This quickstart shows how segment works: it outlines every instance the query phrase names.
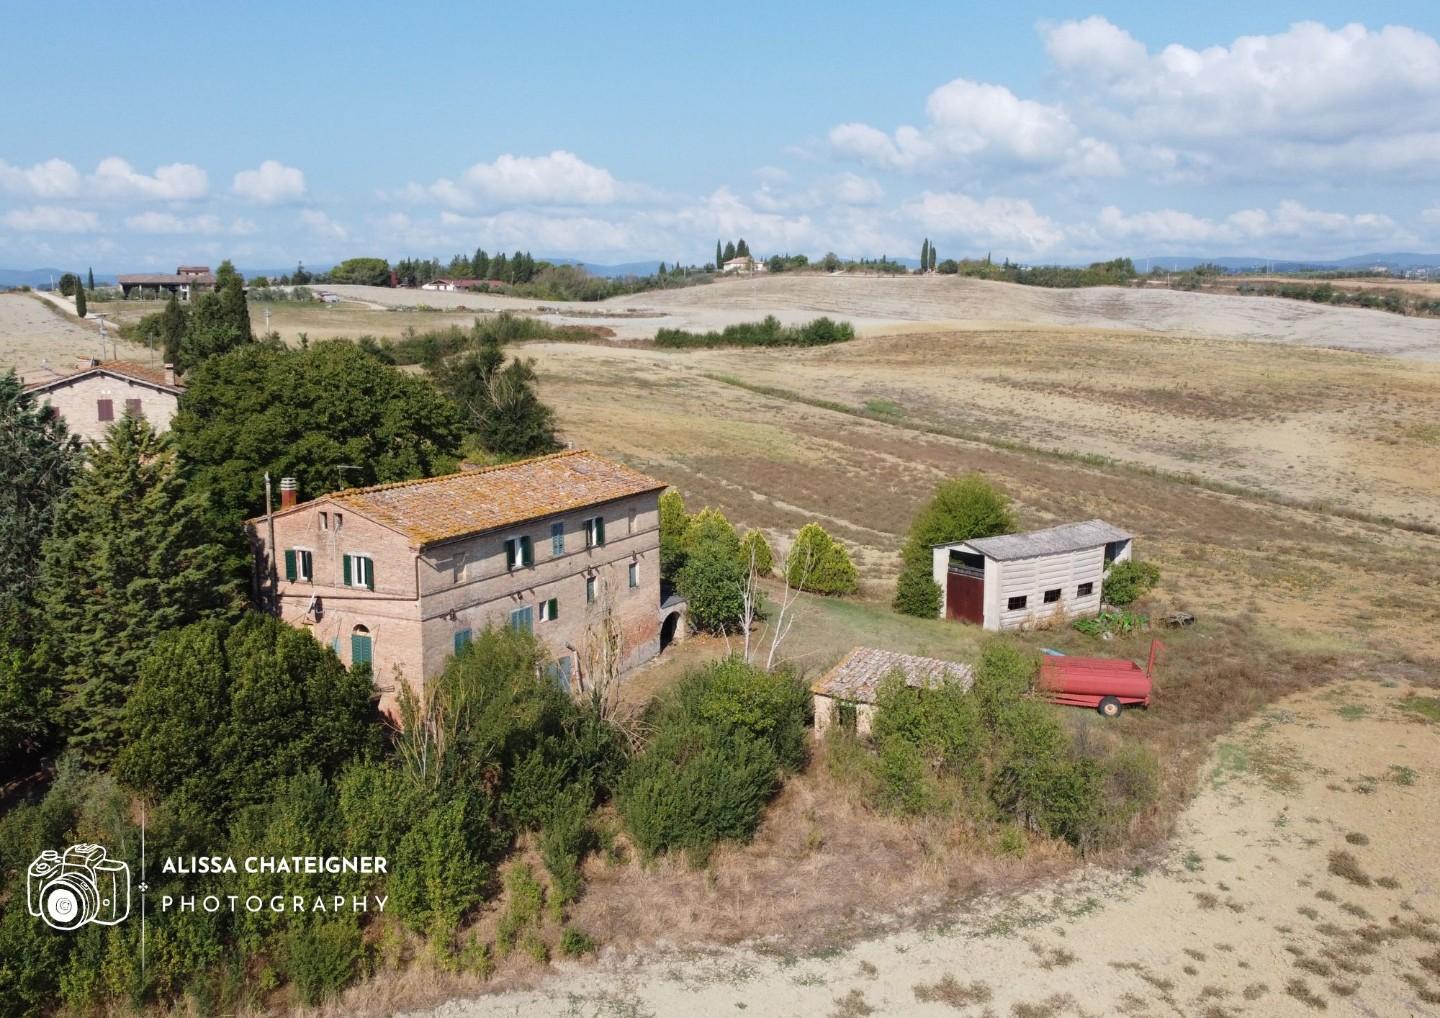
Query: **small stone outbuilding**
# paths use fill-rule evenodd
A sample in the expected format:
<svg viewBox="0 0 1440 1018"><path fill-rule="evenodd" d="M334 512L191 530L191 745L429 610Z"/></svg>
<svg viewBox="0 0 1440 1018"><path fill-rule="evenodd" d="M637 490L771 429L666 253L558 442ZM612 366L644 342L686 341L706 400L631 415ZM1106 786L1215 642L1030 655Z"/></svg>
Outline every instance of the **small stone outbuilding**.
<svg viewBox="0 0 1440 1018"><path fill-rule="evenodd" d="M908 685L918 688L936 688L945 683L958 683L967 691L974 681L970 666L960 663L866 647L855 647L835 666L811 686L813 700L816 738L822 737L832 724L849 724L852 709L855 732L862 735L869 733L875 710L876 693L882 681L898 671Z"/></svg>

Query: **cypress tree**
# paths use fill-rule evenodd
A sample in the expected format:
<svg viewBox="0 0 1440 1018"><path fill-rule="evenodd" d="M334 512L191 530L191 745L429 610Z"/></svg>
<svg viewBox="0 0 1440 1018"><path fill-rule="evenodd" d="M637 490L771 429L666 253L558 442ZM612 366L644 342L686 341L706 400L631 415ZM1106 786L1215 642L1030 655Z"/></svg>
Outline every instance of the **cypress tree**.
<svg viewBox="0 0 1440 1018"><path fill-rule="evenodd" d="M88 269L88 285L87 287L92 293L95 288L95 282L93 272L93 267Z"/></svg>
<svg viewBox="0 0 1440 1018"><path fill-rule="evenodd" d="M171 364L181 364L183 360L182 346L188 328L189 316L179 301L176 293L172 292L167 303L158 320L158 333L153 339L163 352L164 362Z"/></svg>
<svg viewBox="0 0 1440 1018"><path fill-rule="evenodd" d="M930 245L927 237L922 243L919 265L919 272L924 273L928 267L929 261L929 255Z"/></svg>
<svg viewBox="0 0 1440 1018"><path fill-rule="evenodd" d="M48 623L39 654L61 685L71 744L92 765L105 765L119 747L122 710L152 642L162 632L235 610L239 600L238 583L226 577L224 552L202 522L204 499L198 492L187 494L176 456L166 436L157 435L149 424L127 412L90 452L89 469L80 472L43 547L37 600Z"/></svg>
<svg viewBox="0 0 1440 1018"><path fill-rule="evenodd" d="M937 264L937 255L935 245L931 244L929 248L929 271L935 271Z"/></svg>
<svg viewBox="0 0 1440 1018"><path fill-rule="evenodd" d="M717 270L721 268L723 264L722 255L722 248L720 240L717 238L715 254L715 267Z"/></svg>
<svg viewBox="0 0 1440 1018"><path fill-rule="evenodd" d="M736 257L736 247L733 242L727 241L724 250L721 264L722 268L725 261L726 263Z"/></svg>
<svg viewBox="0 0 1440 1018"><path fill-rule="evenodd" d="M75 299L76 315L82 319L86 317L88 310L86 292L83 286L76 285Z"/></svg>

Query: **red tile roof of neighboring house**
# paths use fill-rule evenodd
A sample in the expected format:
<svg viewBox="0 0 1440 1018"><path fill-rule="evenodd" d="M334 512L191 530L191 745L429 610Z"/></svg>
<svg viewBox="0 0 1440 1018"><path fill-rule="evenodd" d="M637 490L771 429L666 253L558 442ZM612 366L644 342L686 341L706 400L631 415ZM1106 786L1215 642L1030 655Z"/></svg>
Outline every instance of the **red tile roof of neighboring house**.
<svg viewBox="0 0 1440 1018"><path fill-rule="evenodd" d="M202 274L122 274L117 276L117 283L123 285L173 285L196 284L215 284L215 278L211 273L206 272Z"/></svg>
<svg viewBox="0 0 1440 1018"><path fill-rule="evenodd" d="M957 682L968 690L973 682L971 668L965 664L865 647L855 647L833 668L811 686L813 693L853 702L869 704L874 702L879 683L894 672L900 672L908 685L920 688L934 688L944 682Z"/></svg>
<svg viewBox="0 0 1440 1018"><path fill-rule="evenodd" d="M126 360L113 360L102 362L51 378L25 384L25 390L35 390L52 387L61 383L74 381L85 375L93 373L106 373L150 384L177 394L184 389L184 384L177 381L173 384L167 382L165 370Z"/></svg>
<svg viewBox="0 0 1440 1018"><path fill-rule="evenodd" d="M405 535L418 547L665 488L667 484L586 450L574 450L517 462L430 478L341 491L304 504L328 501Z"/></svg>

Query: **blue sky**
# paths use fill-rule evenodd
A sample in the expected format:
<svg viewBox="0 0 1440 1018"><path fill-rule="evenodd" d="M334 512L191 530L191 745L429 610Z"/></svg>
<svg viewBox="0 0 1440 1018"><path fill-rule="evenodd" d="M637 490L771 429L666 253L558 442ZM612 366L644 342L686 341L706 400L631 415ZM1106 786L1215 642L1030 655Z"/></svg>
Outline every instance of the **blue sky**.
<svg viewBox="0 0 1440 1018"><path fill-rule="evenodd" d="M445 256L479 246L609 262L645 258L708 260L717 237L745 236L756 252L913 255L927 235L946 257L987 253L1030 261L1172 253L1324 258L1376 250L1440 250L1440 5L1414 3L983 5L948 3L711 4L535 5L522 11L477 4L199 4L176 18L173 4L67 4L8 4L0 50L0 86L7 101L0 137L0 267L149 268L230 256L243 265L317 264L356 254Z"/></svg>

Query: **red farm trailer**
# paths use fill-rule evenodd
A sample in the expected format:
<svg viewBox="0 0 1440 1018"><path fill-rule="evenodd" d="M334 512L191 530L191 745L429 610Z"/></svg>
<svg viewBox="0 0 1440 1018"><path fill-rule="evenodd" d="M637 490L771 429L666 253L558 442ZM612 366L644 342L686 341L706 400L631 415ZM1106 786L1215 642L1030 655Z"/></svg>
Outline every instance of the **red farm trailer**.
<svg viewBox="0 0 1440 1018"><path fill-rule="evenodd" d="M1143 670L1134 662L1129 660L1048 655L1042 659L1038 688L1053 703L1096 708L1104 717L1118 717L1124 706L1148 706L1151 698L1153 672L1162 643L1152 639L1147 666Z"/></svg>

